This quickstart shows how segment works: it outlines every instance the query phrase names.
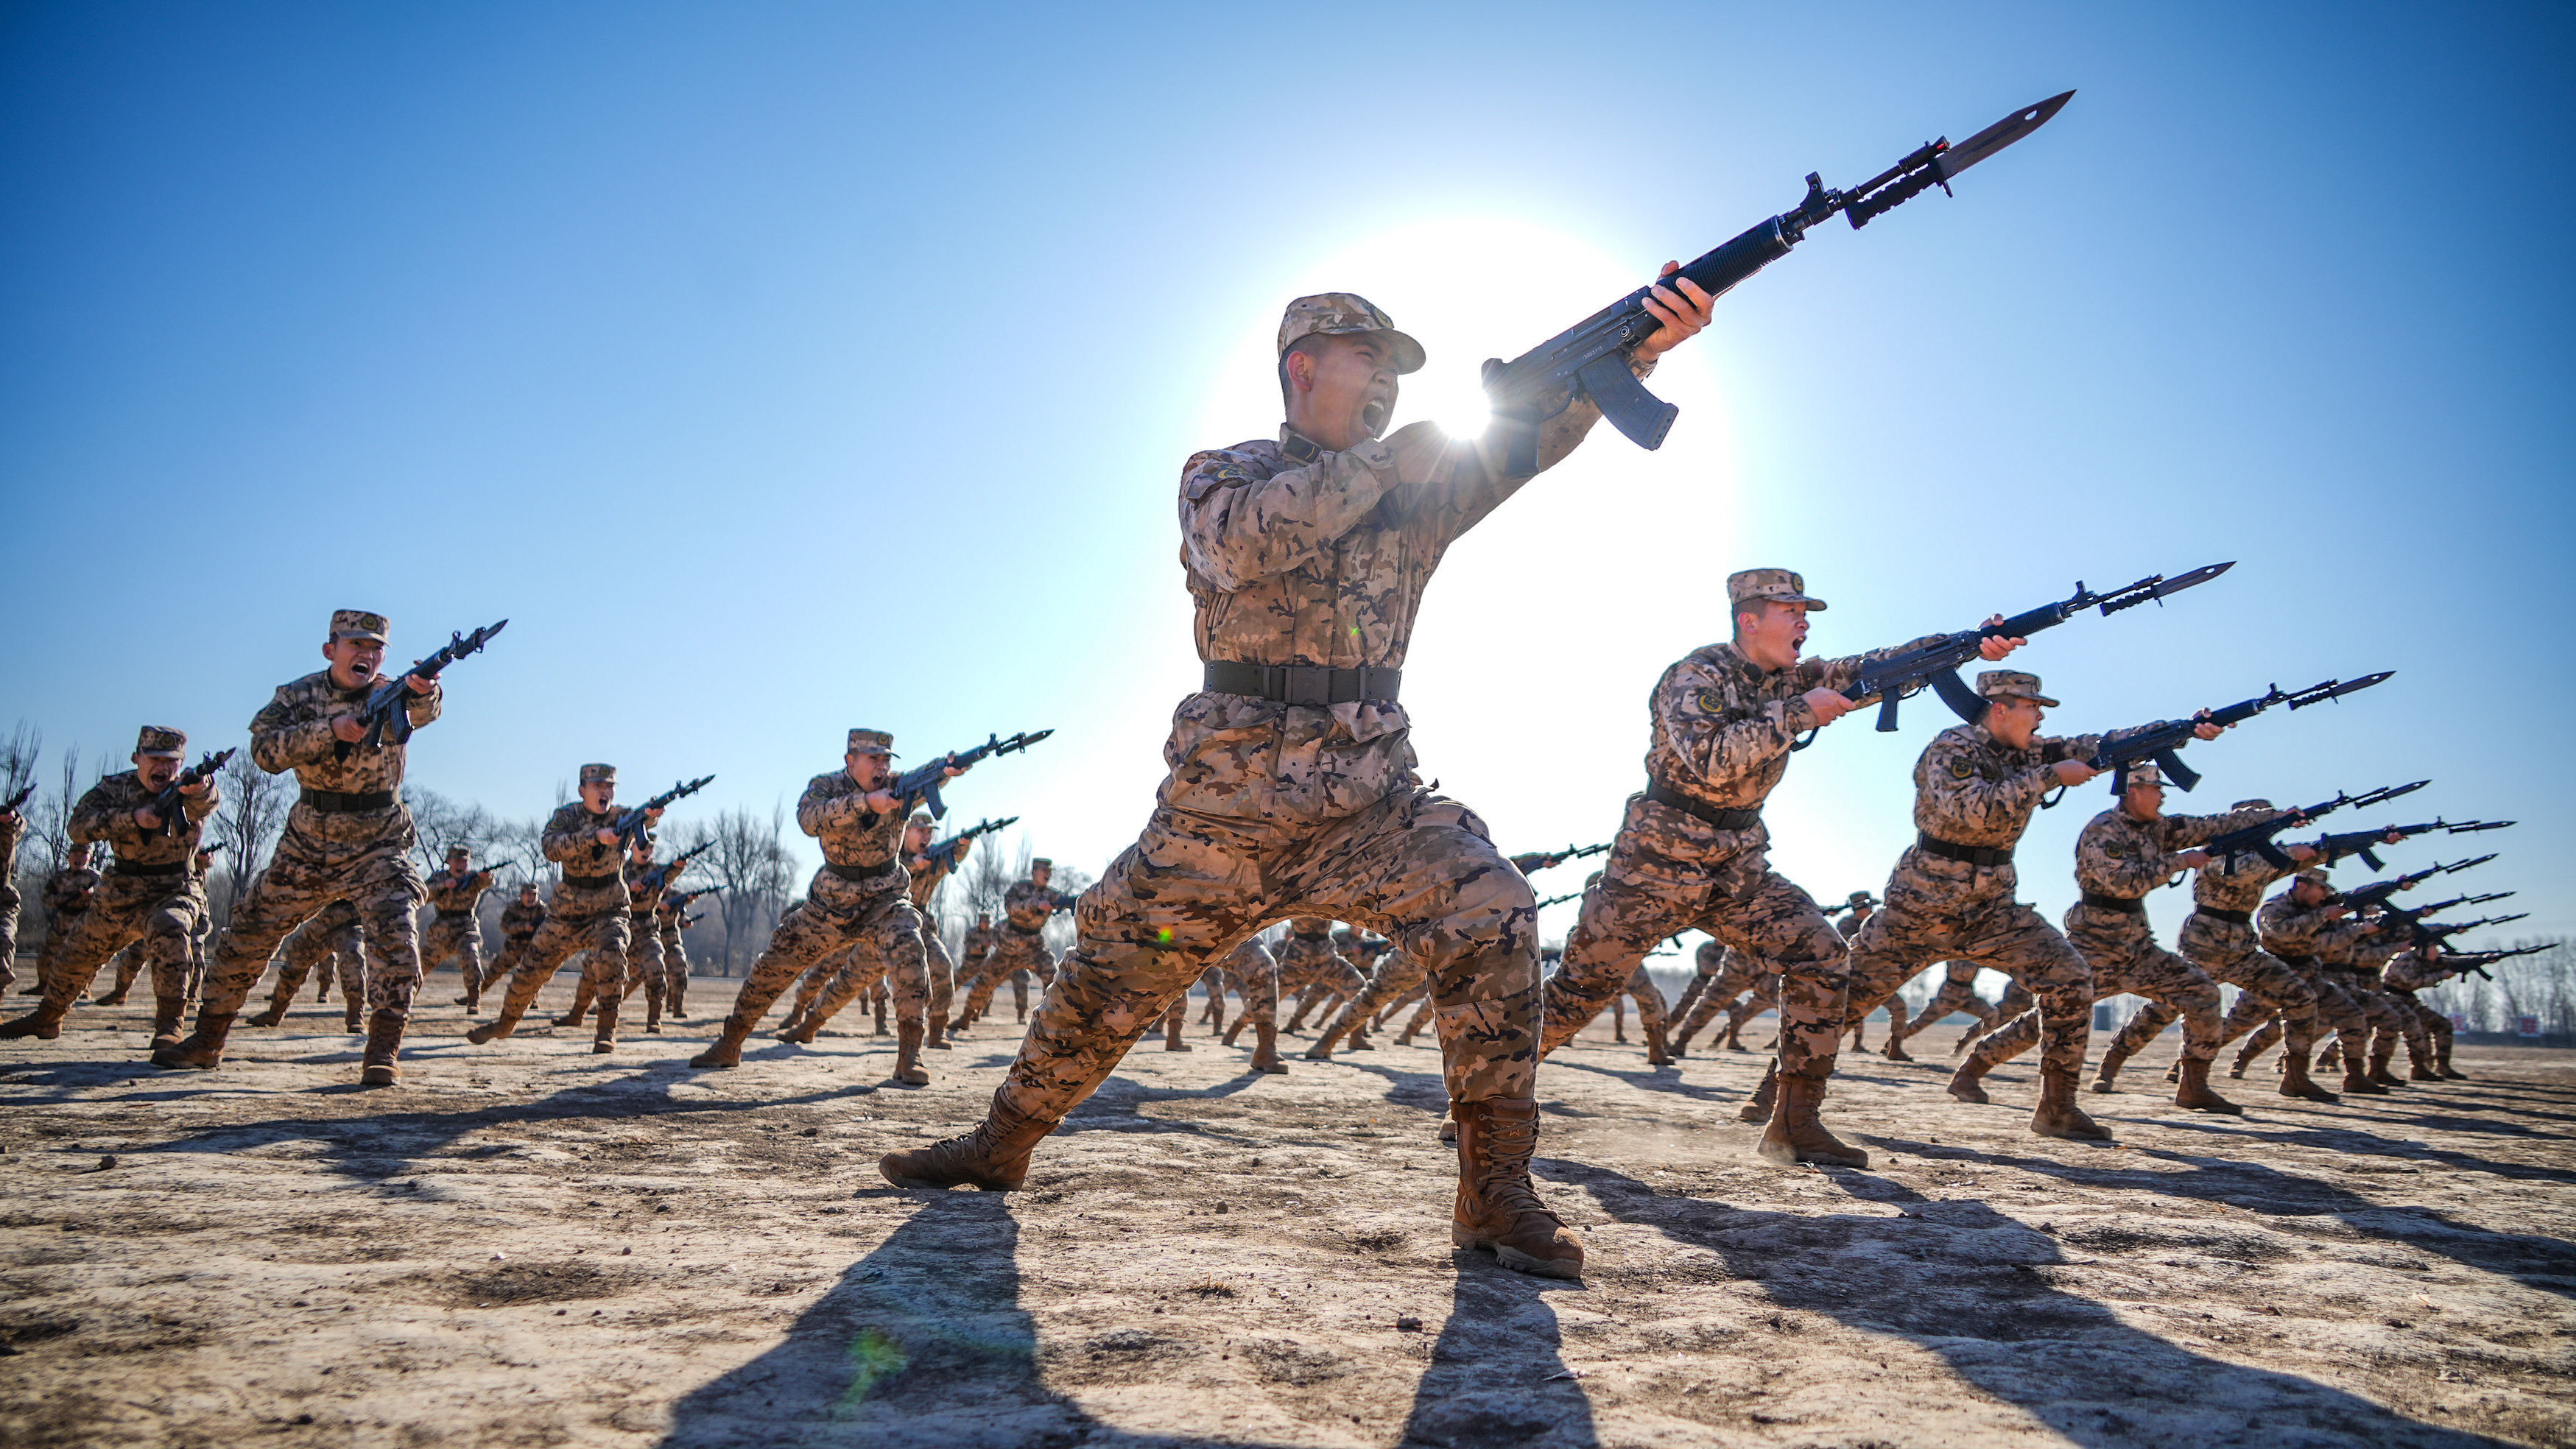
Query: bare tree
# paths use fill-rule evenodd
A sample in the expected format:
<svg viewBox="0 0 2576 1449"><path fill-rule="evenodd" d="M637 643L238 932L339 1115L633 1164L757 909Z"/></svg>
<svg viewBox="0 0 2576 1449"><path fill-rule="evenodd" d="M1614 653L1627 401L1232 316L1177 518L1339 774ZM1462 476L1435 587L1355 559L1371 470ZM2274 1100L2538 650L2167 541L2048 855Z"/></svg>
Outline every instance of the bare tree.
<svg viewBox="0 0 2576 1449"><path fill-rule="evenodd" d="M480 859L506 826L477 803L456 801L430 789L406 784L403 794L414 821L416 844L423 872L434 873L444 868L448 848L460 845Z"/></svg>
<svg viewBox="0 0 2576 1449"><path fill-rule="evenodd" d="M261 869L284 825L295 798L292 777L263 772L245 752L226 761L217 784L221 798L209 835L224 846L209 891L219 929L229 925L230 916Z"/></svg>
<svg viewBox="0 0 2576 1449"><path fill-rule="evenodd" d="M36 767L41 754L42 732L21 719L0 742L0 799L11 797L34 783Z"/></svg>
<svg viewBox="0 0 2576 1449"><path fill-rule="evenodd" d="M70 845L69 826L74 807L90 785L108 772L99 769L85 776L79 764L80 752L77 746L65 749L60 760L56 787L38 800L35 812L27 817L30 833L44 846L47 873L62 867ZM93 868L104 868L108 856L103 843L93 855Z"/></svg>
<svg viewBox="0 0 2576 1449"><path fill-rule="evenodd" d="M729 977L765 944L768 933L789 906L788 895L794 883L794 859L786 847L786 811L778 804L765 818L745 808L719 813L711 827L700 827L700 848L693 861L724 893L718 898L717 921L722 930L715 951Z"/></svg>

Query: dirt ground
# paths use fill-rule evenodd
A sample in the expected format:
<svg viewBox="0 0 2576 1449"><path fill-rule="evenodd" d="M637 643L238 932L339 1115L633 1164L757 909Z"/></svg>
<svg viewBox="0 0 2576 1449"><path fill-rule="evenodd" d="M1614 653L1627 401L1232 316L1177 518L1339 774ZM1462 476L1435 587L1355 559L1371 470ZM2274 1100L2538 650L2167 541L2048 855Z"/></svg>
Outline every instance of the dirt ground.
<svg viewBox="0 0 2576 1449"><path fill-rule="evenodd" d="M1027 1191L1010 1196L889 1190L874 1157L972 1123L1018 1035L1006 1019L935 1059L930 1089L883 1086L891 1041L852 1033L798 1049L763 1040L736 1072L689 1072L731 985L700 981L693 1020L595 1057L585 1032L534 1029L487 1049L466 1045L452 978L432 981L401 1088L362 1093L336 1008L303 1007L280 1031L241 1030L221 1072L171 1075L142 1064L145 1009L82 1007L60 1041L0 1046L0 1442L16 1446L457 1445L2431 1445L2576 1443L2575 1053L2463 1050L2469 1079L2336 1106L2293 1105L2248 1082L2242 1119L2182 1113L2151 1092L2174 1038L2093 1107L2122 1137L2107 1149L2029 1136L2030 1071L1998 1071L1994 1107L1960 1106L1940 1091L1951 1027L1928 1033L1917 1065L1847 1055L1828 1110L1876 1159L1867 1171L1768 1168L1732 1116L1761 1061L1727 1053L1656 1071L1599 1026L1543 1072L1542 1190L1590 1242L1583 1283L1535 1281L1450 1248L1437 1054L1393 1046L1264 1078L1194 1028L1188 1055L1147 1042L1041 1152Z"/></svg>

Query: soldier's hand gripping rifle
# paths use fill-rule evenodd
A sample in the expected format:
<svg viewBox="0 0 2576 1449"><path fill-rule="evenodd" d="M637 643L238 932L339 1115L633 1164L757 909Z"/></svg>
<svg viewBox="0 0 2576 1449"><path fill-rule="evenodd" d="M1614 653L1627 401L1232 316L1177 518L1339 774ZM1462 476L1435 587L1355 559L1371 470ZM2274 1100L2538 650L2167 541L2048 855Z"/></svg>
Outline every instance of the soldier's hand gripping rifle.
<svg viewBox="0 0 2576 1449"><path fill-rule="evenodd" d="M1569 846L1561 850L1528 852L1509 857L1510 863L1525 875L1556 866L1570 860L1583 858L1605 852L1611 847L1607 842L1588 846Z"/></svg>
<svg viewBox="0 0 2576 1449"><path fill-rule="evenodd" d="M1981 658L1985 640L2024 638L2062 623L2091 607L2105 617L2179 592L2218 577L2233 567L2231 561L2201 567L2173 578L2155 574L2107 593L2090 592L2080 580L2070 599L2038 607L1989 626L1943 636L1926 645L1865 664L1856 682L1839 691L1856 705L1877 697L1881 702L1875 728L1878 733L1896 731L1900 701L1929 685L1966 724L1978 723L1987 704L1959 677L1959 666ZM1814 739L1814 730L1793 743L1792 749L1803 749Z"/></svg>
<svg viewBox="0 0 2576 1449"><path fill-rule="evenodd" d="M2513 821L2451 823L2438 818L2434 821L2411 825L2392 825L2378 829L2326 834L2307 844L2317 852L2317 865L2330 865L2348 855L2360 857L2374 872L2385 867L2376 850L2379 846L2437 830L2454 834L2479 832L2514 825ZM2495 858L2491 855L2455 868L2463 868Z"/></svg>
<svg viewBox="0 0 2576 1449"><path fill-rule="evenodd" d="M2446 950L2436 964L2447 971L2477 975L2482 979L2493 981L2493 977L2483 968L2504 960L2554 949L2558 943L2545 942L2514 949L2470 952Z"/></svg>
<svg viewBox="0 0 2576 1449"><path fill-rule="evenodd" d="M186 819L183 789L211 778L239 748L229 747L222 751L202 755L199 763L184 770L166 787L155 795L148 807L159 822L149 834L175 838L184 832Z"/></svg>
<svg viewBox="0 0 2576 1449"><path fill-rule="evenodd" d="M670 902L670 908L674 911L684 910L701 897L721 892L726 888L721 885L716 885L683 892L675 892L677 899Z"/></svg>
<svg viewBox="0 0 2576 1449"><path fill-rule="evenodd" d="M2124 793L2128 765L2153 759L2178 788L2188 793L2202 777L2180 761L2177 753L2196 737L2199 725L2233 726L2280 704L2294 710L2334 700L2382 682L2393 676L2393 671L2383 671L2351 681L2328 680L2299 691L2285 692L2273 685L2265 694L2179 720L2143 727L2109 739L2087 763L2093 770L2113 773L2112 794L2116 798Z"/></svg>
<svg viewBox="0 0 2576 1449"><path fill-rule="evenodd" d="M981 836L992 833L1017 822L1022 817L1006 817L999 820L987 819L945 840L932 844L922 853L934 862L947 861L949 869L954 869L964 850L971 842Z"/></svg>
<svg viewBox="0 0 2576 1449"><path fill-rule="evenodd" d="M2470 931L2506 924L2526 918L2529 913L2514 913L2465 922L2411 923L2414 944L2419 946L2428 943L2446 943L2450 937Z"/></svg>
<svg viewBox="0 0 2576 1449"><path fill-rule="evenodd" d="M2272 819L2212 837L2200 849L2232 870L2238 856L2254 853L2279 870L2290 870L2297 861L2274 842L2279 834L2291 828L2303 826L2336 810L2346 808L2366 808L2408 794L2429 784L2427 779L2405 785L2374 790L2357 797L2339 792L2333 800L2276 814Z"/></svg>
<svg viewBox="0 0 2576 1449"><path fill-rule="evenodd" d="M661 890L683 873L693 858L711 848L713 841L708 841L675 855L669 860L657 864L639 883L641 889L649 892Z"/></svg>
<svg viewBox="0 0 2576 1449"><path fill-rule="evenodd" d="M474 630L469 634L452 634L450 643L415 663L403 674L379 682L355 717L366 733L359 742L336 741L335 757L345 760L356 747L378 748L387 743L402 744L415 732L408 716L410 693L406 678L435 679L445 667L484 648L510 622L506 619Z"/></svg>
<svg viewBox="0 0 2576 1449"><path fill-rule="evenodd" d="M665 809L676 800L698 792L716 777L711 774L692 781L677 783L670 789L622 813L610 828L616 833L618 849L629 850L651 823L649 812Z"/></svg>
<svg viewBox="0 0 2576 1449"><path fill-rule="evenodd" d="M2053 117L2075 92L2069 91L2018 111L1953 147L1944 138L1922 146L1878 176L1850 190L1828 190L1814 172L1806 178L1808 193L1796 208L1763 221L1656 282L1645 285L1512 361L1488 360L1482 378L1496 423L1505 430L1506 471L1519 478L1536 474L1538 426L1562 412L1577 395L1587 396L1622 434L1644 449L1658 449L1679 410L1648 393L1629 368L1632 350L1663 326L1645 304L1651 289L1686 277L1714 299L1793 249L1809 229L1840 212L1855 229L1936 184L1946 192L1956 175L2026 136Z"/></svg>
<svg viewBox="0 0 2576 1449"><path fill-rule="evenodd" d="M941 792L949 768L964 769L986 758L1024 750L1052 735L1052 728L1031 733L1023 732L1007 738L989 735L986 744L961 752L954 752L900 776L885 789L897 797L899 810L907 810L916 803L926 805L934 818L944 818L946 809Z"/></svg>

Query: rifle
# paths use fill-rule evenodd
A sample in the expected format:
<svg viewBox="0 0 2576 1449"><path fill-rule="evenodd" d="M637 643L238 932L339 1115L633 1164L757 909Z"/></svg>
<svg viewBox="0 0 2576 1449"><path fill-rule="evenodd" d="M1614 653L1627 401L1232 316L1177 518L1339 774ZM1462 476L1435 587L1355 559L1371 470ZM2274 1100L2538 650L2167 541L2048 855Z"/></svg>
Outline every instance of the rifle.
<svg viewBox="0 0 2576 1449"><path fill-rule="evenodd" d="M204 754L198 763L182 771L169 786L158 792L148 807L161 823L150 833L175 838L184 832L186 820L182 788L199 783L213 776L236 751L238 747L230 747L220 752Z"/></svg>
<svg viewBox="0 0 2576 1449"><path fill-rule="evenodd" d="M1604 843L1579 847L1570 845L1562 850L1529 852L1509 857L1510 863L1525 875L1556 866L1570 860L1588 857L1605 852L1610 848L1610 843Z"/></svg>
<svg viewBox="0 0 2576 1449"><path fill-rule="evenodd" d="M13 794L4 802L0 802L0 814L17 814L35 793L36 785L32 782Z"/></svg>
<svg viewBox="0 0 2576 1449"><path fill-rule="evenodd" d="M1538 426L1566 409L1577 395L1588 396L1623 435L1646 450L1659 448L1679 410L1647 392L1629 368L1630 353L1663 325L1644 305L1651 288L1687 278L1715 299L1790 251L1810 229L1840 211L1855 229L1937 183L1948 194L1951 179L2048 122L2075 92L2069 91L2017 111L1953 148L1943 137L1910 153L1885 172L1850 190L1828 190L1816 172L1807 175L1807 194L1797 207L1759 223L1681 268L1675 277L1651 282L1511 361L1487 360L1482 379L1495 421L1505 430L1506 471L1519 478L1536 474Z"/></svg>
<svg viewBox="0 0 2576 1449"><path fill-rule="evenodd" d="M2234 566L2232 561L2201 567L2172 579L2156 574L2104 594L2088 590L2080 579L2070 599L2037 607L1991 626L1945 635L1926 645L1865 664L1856 682L1839 691L1856 705L1876 697L1881 700L1875 731L1896 732L1900 701L1929 685L1963 721L1974 725L1981 717L1986 704L1959 676L1958 666L1980 658L1980 646L1989 638L2024 638L2060 624L2088 608L2097 608L2102 617L2163 598L2218 577ZM1811 730L1791 746L1801 750L1814 740Z"/></svg>
<svg viewBox="0 0 2576 1449"><path fill-rule="evenodd" d="M703 912L699 912L691 915L687 918L689 924L693 924L704 919L707 913Z"/></svg>
<svg viewBox="0 0 2576 1449"><path fill-rule="evenodd" d="M2393 835L2400 839L2439 830L2449 833L2472 833L2511 825L2516 822L2466 822L2455 825L2438 818L2434 821L2413 825L2392 825L2381 829L2327 834L2309 844L2318 854L2318 865L2330 865L2348 854L2358 856L2375 871L2385 867L2374 849ZM2491 854L2471 864L2494 858Z"/></svg>
<svg viewBox="0 0 2576 1449"><path fill-rule="evenodd" d="M678 799L695 793L716 778L711 774L692 781L677 783L670 789L622 813L611 828L616 832L618 848L630 851L635 839L651 824L647 812L665 808Z"/></svg>
<svg viewBox="0 0 2576 1449"><path fill-rule="evenodd" d="M703 843L691 850L681 852L670 859L657 865L638 883L641 889L648 891L659 891L674 877L683 872L693 857L709 848L709 844Z"/></svg>
<svg viewBox="0 0 2576 1449"><path fill-rule="evenodd" d="M2426 924L2419 921L2411 923L2414 945L2445 942L2452 936L2470 931L2504 924L2526 918L2529 913L2516 913L2508 915L2484 918L2467 922Z"/></svg>
<svg viewBox="0 0 2576 1449"><path fill-rule="evenodd" d="M898 810L907 809L916 802L926 804L934 818L944 818L946 810L941 791L949 767L964 768L989 757L1024 750L1052 735L1052 728L1031 733L1022 732L1006 739L989 735L986 744L961 752L953 752L938 760L901 775L886 789L898 798Z"/></svg>
<svg viewBox="0 0 2576 1449"><path fill-rule="evenodd" d="M2200 848L2212 858L2224 861L2231 870L2237 857L2251 851L2279 870L2293 869L2297 862L2273 842L2279 833L2295 825L2304 825L2341 808L2366 808L2423 788L2430 780L2420 780L2411 784L2374 790L2357 797L2341 792L2332 800L2283 812L2272 819L2213 837Z"/></svg>
<svg viewBox="0 0 2576 1449"><path fill-rule="evenodd" d="M2203 778L2180 761L2177 752L2194 739L2198 725L2208 723L2225 727L2240 723L2279 704L2295 710L2336 699L2386 681L2395 671L2384 671L2345 683L2331 679L2298 691L2284 692L2275 685L2259 696L2211 710L2191 718L2146 726L2115 740L2108 740L2086 763L2096 771L2114 772L2111 794L2116 798L2124 793L2127 765L2152 758L2181 790L2188 792Z"/></svg>
<svg viewBox="0 0 2576 1449"><path fill-rule="evenodd" d="M679 899L671 905L673 910L684 910L699 898L708 895L721 892L726 887L717 885L679 893Z"/></svg>
<svg viewBox="0 0 2576 1449"><path fill-rule="evenodd" d="M1021 818L1016 816L995 820L987 819L945 840L931 845L923 854L935 861L947 858L951 852L960 851L975 839L1015 823Z"/></svg>
<svg viewBox="0 0 2576 1449"><path fill-rule="evenodd" d="M2334 893L2328 904L2343 904L2357 912L2376 906L2385 908L2396 893L2412 889L2418 884L2437 875L2455 873L2496 859L2495 853L2449 864L2429 867L2417 872L2374 882L2351 891Z"/></svg>
<svg viewBox="0 0 2576 1449"><path fill-rule="evenodd" d="M1536 909L1543 910L1557 904L1578 900L1582 898L1583 892L1576 891L1536 902Z"/></svg>
<svg viewBox="0 0 2576 1449"><path fill-rule="evenodd" d="M2503 960L2550 950L2558 944L2545 942L2509 950L2495 950L2472 952L2457 952L2446 950L2437 964L2456 973L2471 973L2491 982L2494 978L2483 968Z"/></svg>
<svg viewBox="0 0 2576 1449"><path fill-rule="evenodd" d="M336 742L335 757L345 760L357 745L372 749L389 742L402 745L415 731L409 721L406 676L434 679L445 667L484 648L510 622L506 619L474 630L470 635L452 633L450 642L403 673L379 684L355 716L367 733L355 745L346 741Z"/></svg>

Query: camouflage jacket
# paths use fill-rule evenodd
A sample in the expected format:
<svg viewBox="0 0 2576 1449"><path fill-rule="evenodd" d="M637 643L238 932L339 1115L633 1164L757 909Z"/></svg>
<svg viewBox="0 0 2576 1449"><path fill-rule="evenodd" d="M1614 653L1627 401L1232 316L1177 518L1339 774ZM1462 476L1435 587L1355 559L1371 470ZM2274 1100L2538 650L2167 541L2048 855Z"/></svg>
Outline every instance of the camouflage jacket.
<svg viewBox="0 0 2576 1449"><path fill-rule="evenodd" d="M193 858L206 821L219 804L219 789L211 786L203 796L183 797L181 832L172 836L159 829L148 833L133 819L135 811L151 804L157 792L143 786L136 771L129 770L104 777L81 797L71 814L69 834L72 842L107 842L113 850L117 867L181 867L178 879L194 886ZM111 879L123 871L111 870Z"/></svg>
<svg viewBox="0 0 2576 1449"><path fill-rule="evenodd" d="M1275 972L1276 962L1272 954L1258 937L1251 937L1242 942L1219 963L1222 969L1240 983Z"/></svg>
<svg viewBox="0 0 2576 1449"><path fill-rule="evenodd" d="M546 908L542 902L532 905L523 903L514 899L504 907L499 920L500 929L505 941L522 941L532 937L542 924Z"/></svg>
<svg viewBox="0 0 2576 1449"><path fill-rule="evenodd" d="M1649 776L1702 803L1725 809L1758 808L1784 776L1795 739L1818 725L1803 695L1814 688L1846 689L1870 661L1931 642L1928 637L1892 649L1834 659L1808 658L1785 670L1765 670L1742 655L1730 640L1701 647L1668 668L1650 695L1651 741L1644 765Z"/></svg>
<svg viewBox="0 0 2576 1449"><path fill-rule="evenodd" d="M561 806L548 818L541 837L544 856L560 866L564 875L547 907L555 917L584 919L628 908L628 894L623 880L627 851L598 841L596 832L614 827L620 812L616 807L594 814L578 799ZM575 885L576 879L591 883Z"/></svg>
<svg viewBox="0 0 2576 1449"><path fill-rule="evenodd" d="M908 857L904 863L910 876L910 898L915 906L926 911L940 886L955 867L959 858L956 852Z"/></svg>
<svg viewBox="0 0 2576 1449"><path fill-rule="evenodd" d="M800 830L819 841L825 859L830 865L862 868L892 876L900 869L896 862L905 812L880 815L866 806L865 792L843 769L812 777L796 808Z"/></svg>
<svg viewBox="0 0 2576 1449"><path fill-rule="evenodd" d="M989 925L970 925L966 931L963 942L963 953L957 964L962 969L979 965L994 947L997 929Z"/></svg>
<svg viewBox="0 0 2576 1449"><path fill-rule="evenodd" d="M1925 749L1915 766L1914 822L1921 833L1955 845L2009 850L2016 845L2038 803L2059 784L2049 767L2061 761L2087 759L2101 747L2104 736L2036 737L2028 748L2014 750L1997 740L1981 725L1960 725L1941 732Z"/></svg>
<svg viewBox="0 0 2576 1449"><path fill-rule="evenodd" d="M2264 949L2277 956L2321 961L2328 947L2329 938L2357 923L2336 914L2341 908L2333 902L2310 909L2296 905L2291 891L2284 891L2261 904L2256 920Z"/></svg>
<svg viewBox="0 0 2576 1449"><path fill-rule="evenodd" d="M2413 930L2404 919L2383 913L2358 920L2348 918L2319 934L2317 956L2323 964L2343 969L2377 971L2389 957L2412 944Z"/></svg>
<svg viewBox="0 0 2576 1449"><path fill-rule="evenodd" d="M25 834L25 818L21 813L11 812L0 816L0 886L14 881L17 854Z"/></svg>
<svg viewBox="0 0 2576 1449"><path fill-rule="evenodd" d="M2247 852L2230 859L2216 859L2196 872L2193 884L2193 896L2196 908L2251 912L2263 904L2262 893L2269 884L2296 872L2298 865L2278 866L2263 859L2258 853Z"/></svg>
<svg viewBox="0 0 2576 1449"><path fill-rule="evenodd" d="M2076 880L2083 892L2104 896L2138 900L2167 884L2174 875L2188 868L2179 857L2221 833L2262 822L2276 812L2251 810L2218 815L2166 815L2152 821L2138 819L2117 805L2098 814L2081 832L2076 847Z"/></svg>
<svg viewBox="0 0 2576 1449"><path fill-rule="evenodd" d="M1023 880L1010 887L1006 893L1003 904L1008 925L1023 934L1034 934L1042 930L1060 902L1072 899L1046 887L1040 887L1030 880Z"/></svg>
<svg viewBox="0 0 2576 1449"><path fill-rule="evenodd" d="M377 837L397 816L406 835L410 819L399 798L405 771L407 746L389 743L374 749L352 746L343 761L330 721L362 708L374 685L355 691L338 690L325 669L278 687L270 703L256 714L250 725L252 758L262 770L273 775L292 770L301 787L345 793L392 793L395 801L382 811L326 814L299 803L290 814L290 827L320 840L344 844ZM444 692L435 691L409 699L407 715L416 727L440 717Z"/></svg>
<svg viewBox="0 0 2576 1449"><path fill-rule="evenodd" d="M1194 606L1194 640L1201 660L1342 667L1404 665L1424 589L1447 548L1528 480L1503 476L1500 429L1480 439L1449 439L1430 423L1415 423L1343 451L1324 451L1292 431L1194 455L1184 466L1179 487L1180 558ZM1354 814L1414 782L1408 718L1400 703L1365 700L1325 706L1287 705L1241 695L1199 692L1181 701L1165 751L1170 772L1158 795L1166 806L1204 814L1315 823ZM1538 459L1542 469L1566 456L1598 419L1597 408L1582 398L1541 428Z"/></svg>
<svg viewBox="0 0 2576 1449"><path fill-rule="evenodd" d="M1701 977L1715 977L1721 975L1725 967L1725 958L1728 948L1713 938L1702 942L1695 950L1693 960L1696 974Z"/></svg>
<svg viewBox="0 0 2576 1449"><path fill-rule="evenodd" d="M84 910L89 903L90 894L101 882L100 872L86 867L65 867L52 872L42 887L41 898L49 921L58 921Z"/></svg>
<svg viewBox="0 0 2576 1449"><path fill-rule="evenodd" d="M2426 962L2421 949L2409 949L2394 956L2386 965L2381 982L2383 987L2390 990L2411 991L2429 988L2460 973L2449 965Z"/></svg>
<svg viewBox="0 0 2576 1449"><path fill-rule="evenodd" d="M443 870L426 881L429 903L443 916L473 913L482 895L495 883L495 877L488 871L472 872L461 878Z"/></svg>
<svg viewBox="0 0 2576 1449"><path fill-rule="evenodd" d="M1835 917L1832 922L1834 928L1844 941L1849 942L1856 936L1866 921L1867 915L1855 912L1846 912Z"/></svg>

